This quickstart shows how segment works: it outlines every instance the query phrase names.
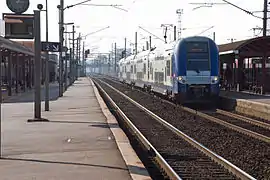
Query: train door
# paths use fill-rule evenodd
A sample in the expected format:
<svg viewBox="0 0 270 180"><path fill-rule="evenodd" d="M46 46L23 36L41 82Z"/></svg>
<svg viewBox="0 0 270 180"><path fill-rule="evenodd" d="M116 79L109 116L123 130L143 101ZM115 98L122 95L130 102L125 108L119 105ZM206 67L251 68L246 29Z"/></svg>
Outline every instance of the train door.
<svg viewBox="0 0 270 180"><path fill-rule="evenodd" d="M170 85L171 77L171 62L170 58L167 58L165 62L166 64L165 68L166 66L165 71L165 76L166 80L165 80L167 85Z"/></svg>

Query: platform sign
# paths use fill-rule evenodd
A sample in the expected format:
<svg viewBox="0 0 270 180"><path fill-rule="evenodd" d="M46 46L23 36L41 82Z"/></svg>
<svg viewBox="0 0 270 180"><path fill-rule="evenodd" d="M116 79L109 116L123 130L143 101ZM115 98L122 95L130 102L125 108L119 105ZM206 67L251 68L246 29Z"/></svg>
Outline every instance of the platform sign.
<svg viewBox="0 0 270 180"><path fill-rule="evenodd" d="M47 52L61 52L61 44L58 42L43 42L41 43L42 45L42 51Z"/></svg>
<svg viewBox="0 0 270 180"><path fill-rule="evenodd" d="M32 14L21 14L19 15L15 14L11 14L3 13L3 19L5 22L5 38L10 39L34 39L34 15Z"/></svg>

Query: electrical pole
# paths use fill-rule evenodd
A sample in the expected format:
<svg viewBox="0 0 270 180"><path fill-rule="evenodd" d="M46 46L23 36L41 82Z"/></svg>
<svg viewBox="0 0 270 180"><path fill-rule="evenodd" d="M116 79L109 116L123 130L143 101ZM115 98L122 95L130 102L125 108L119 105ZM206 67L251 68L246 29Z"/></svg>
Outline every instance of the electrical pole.
<svg viewBox="0 0 270 180"><path fill-rule="evenodd" d="M111 58L111 54L109 52L109 55L108 60L109 58L108 67L108 73L110 76L110 70Z"/></svg>
<svg viewBox="0 0 270 180"><path fill-rule="evenodd" d="M59 97L62 97L63 95L63 58L62 54L63 44L63 32L64 16L64 0L60 0L59 13L59 36L60 46L61 52L59 54Z"/></svg>
<svg viewBox="0 0 270 180"><path fill-rule="evenodd" d="M174 41L176 41L177 37L176 33L177 35L177 29L176 28L178 27L174 26Z"/></svg>
<svg viewBox="0 0 270 180"><path fill-rule="evenodd" d="M126 45L127 39L125 37L125 47L124 54L125 52L124 56L126 60L126 54L127 56L126 49Z"/></svg>
<svg viewBox="0 0 270 180"><path fill-rule="evenodd" d="M263 37L266 37L267 35L267 20L268 16L267 18L268 4L268 0L264 0L263 18ZM266 63L267 59L266 52L264 52L262 59L262 72L263 70L262 75L263 73L262 80L263 88L262 93L265 94L265 90L266 74Z"/></svg>
<svg viewBox="0 0 270 180"><path fill-rule="evenodd" d="M76 75L75 77L75 75L76 69L75 71L76 66L75 53L75 26L73 25L72 40L72 64L71 62L72 68L72 72L71 70L72 74L71 73L72 77L72 83L74 83Z"/></svg>
<svg viewBox="0 0 270 180"><path fill-rule="evenodd" d="M150 35L149 37L149 47L150 51L152 47L152 39Z"/></svg>
<svg viewBox="0 0 270 180"><path fill-rule="evenodd" d="M81 59L81 35L80 33L78 41L79 43L78 42L79 47L77 48L79 48L78 61L78 62L80 66L80 70L78 70L78 74L79 72L78 76L81 75L81 70L82 66Z"/></svg>
<svg viewBox="0 0 270 180"><path fill-rule="evenodd" d="M264 37L267 36L267 13L268 9L267 11L268 7L268 0L264 0L264 4L263 17L263 35Z"/></svg>
<svg viewBox="0 0 270 180"><path fill-rule="evenodd" d="M115 42L115 62L114 71L116 76L116 55L117 53L116 52L117 48L116 50L117 47Z"/></svg>
<svg viewBox="0 0 270 180"><path fill-rule="evenodd" d="M176 12L177 15L178 13L178 40L181 39L182 27L182 21L183 9L177 9Z"/></svg>
<svg viewBox="0 0 270 180"><path fill-rule="evenodd" d="M71 46L69 49L70 50L69 63L69 75L70 79L69 77L70 80L69 85L73 84L72 83L72 61L73 63L72 59L73 55L72 56L73 50Z"/></svg>
<svg viewBox="0 0 270 180"><path fill-rule="evenodd" d="M135 54L136 56L138 51L137 50L137 32L135 32Z"/></svg>
<svg viewBox="0 0 270 180"><path fill-rule="evenodd" d="M68 60L68 55L67 57L68 52L65 52L65 69L64 73L65 71L64 75L65 73L64 79L65 77L65 92L67 90L68 86L68 68L67 64ZM67 32L65 35L65 46L66 48L68 43L67 38ZM66 25L66 29L67 31L67 27Z"/></svg>
<svg viewBox="0 0 270 180"><path fill-rule="evenodd" d="M85 76L84 71L85 73L84 69L85 65L85 43L83 40L83 44L82 53L83 53L82 58L82 68L81 73L82 71L82 76Z"/></svg>
<svg viewBox="0 0 270 180"><path fill-rule="evenodd" d="M82 33L79 33L79 37L77 39L77 45L76 49L77 47L76 60L76 81L78 78L78 71L79 69L78 68L80 59L79 52L79 41L81 34Z"/></svg>

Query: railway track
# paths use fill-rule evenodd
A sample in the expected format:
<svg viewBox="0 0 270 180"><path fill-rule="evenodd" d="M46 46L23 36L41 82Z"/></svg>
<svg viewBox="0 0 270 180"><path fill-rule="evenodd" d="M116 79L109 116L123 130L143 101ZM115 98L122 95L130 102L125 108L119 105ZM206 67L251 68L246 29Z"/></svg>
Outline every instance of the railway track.
<svg viewBox="0 0 270 180"><path fill-rule="evenodd" d="M243 116L235 113L231 113L220 109L216 109L215 111L200 111L190 108L186 107L182 107L182 109L188 112L199 116L229 128L249 136L263 141L267 143L270 143L270 124L266 122L263 120L255 119ZM168 103L175 105L174 103L164 100ZM113 79L114 82L119 83L116 79Z"/></svg>
<svg viewBox="0 0 270 180"><path fill-rule="evenodd" d="M217 112L221 114L222 114L238 119L242 121L248 122L249 123L263 128L266 129L270 130L270 122L266 120L256 119L241 115L234 113L233 113L219 109L217 109Z"/></svg>
<svg viewBox="0 0 270 180"><path fill-rule="evenodd" d="M144 107L111 86L102 81L96 80L95 83L103 94L110 100L116 110L125 120L133 131L137 134L139 138L150 153L151 155L156 157L156 160L161 167L171 179L237 179L236 177L243 179L255 179L240 169L197 142ZM235 175L230 174L229 171L234 174ZM223 167L227 169L226 171Z"/></svg>
<svg viewBox="0 0 270 180"><path fill-rule="evenodd" d="M246 136L244 133L240 133L221 124L216 122L211 121L201 116L197 116L201 113L193 110L196 113L187 112L184 107L179 107L174 104L140 91L132 89L118 82L112 81L108 79L102 79L111 85L146 107L150 110L169 122L170 123L210 149L225 158L251 175L259 179L270 179L270 160L269 156L270 152L270 147L269 143L262 141L250 136Z"/></svg>
<svg viewBox="0 0 270 180"><path fill-rule="evenodd" d="M233 114L230 113L225 111L220 110L212 111L200 111L184 107L182 108L188 112L189 112L197 115L208 120L224 126L238 132L249 136L267 143L270 143L270 130L268 129L267 129L269 124L261 125L263 124L261 124L256 125L251 123L255 121L255 120L249 122L244 119L246 118L239 118Z"/></svg>
<svg viewBox="0 0 270 180"><path fill-rule="evenodd" d="M270 143L270 124L259 121L242 116L232 113L218 109L216 111L204 112L206 114L211 116L212 117L217 118L224 122L231 124L240 128L239 132L249 135L255 138L260 139L263 141ZM242 128L248 130L246 131L244 130L242 131L241 132Z"/></svg>

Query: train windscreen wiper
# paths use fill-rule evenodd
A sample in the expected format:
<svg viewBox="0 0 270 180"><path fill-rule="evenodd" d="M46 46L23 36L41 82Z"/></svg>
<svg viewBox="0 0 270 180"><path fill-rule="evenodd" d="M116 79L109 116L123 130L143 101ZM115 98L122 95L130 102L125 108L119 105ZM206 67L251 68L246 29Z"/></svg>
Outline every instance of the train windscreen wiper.
<svg viewBox="0 0 270 180"><path fill-rule="evenodd" d="M200 72L200 70L199 69L195 69L195 72L199 74Z"/></svg>

